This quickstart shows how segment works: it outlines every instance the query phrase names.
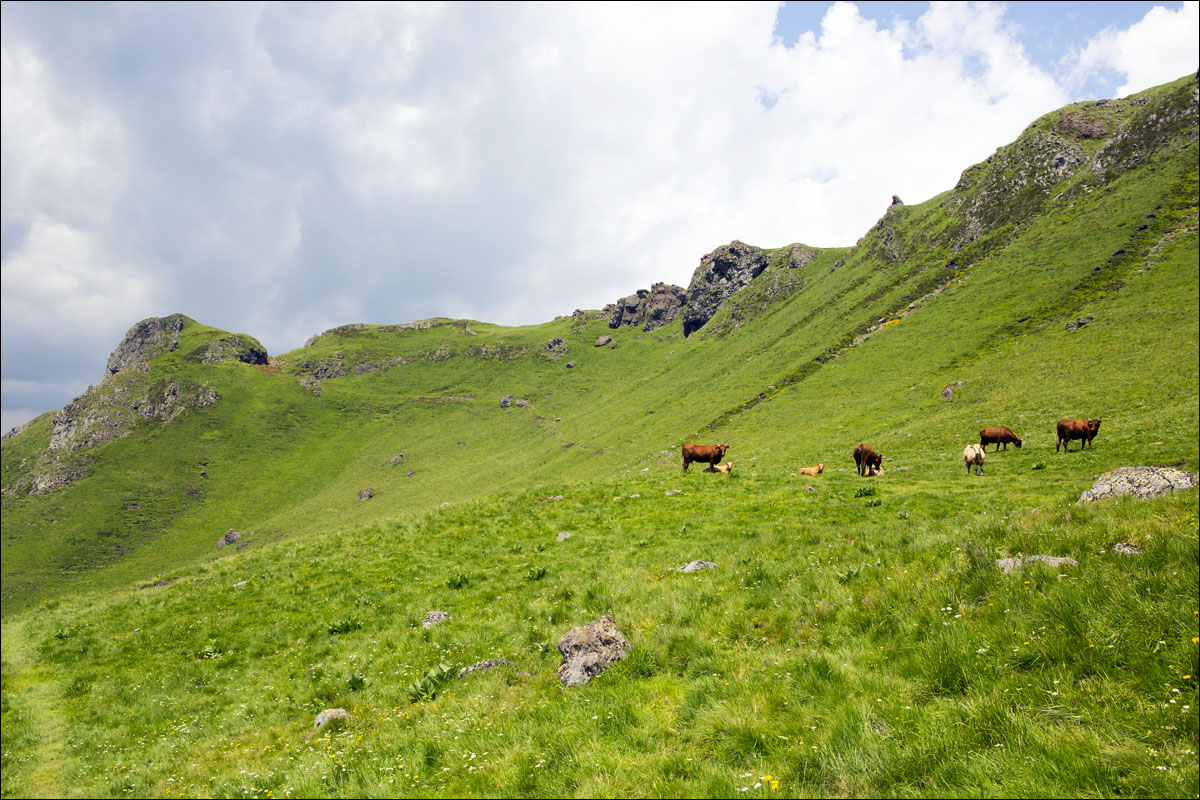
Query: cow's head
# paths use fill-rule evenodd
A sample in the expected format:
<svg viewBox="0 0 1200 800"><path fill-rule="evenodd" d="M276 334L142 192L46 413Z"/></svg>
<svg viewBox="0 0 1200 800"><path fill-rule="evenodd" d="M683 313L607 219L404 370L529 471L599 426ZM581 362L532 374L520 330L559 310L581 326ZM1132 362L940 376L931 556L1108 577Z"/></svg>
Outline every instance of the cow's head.
<svg viewBox="0 0 1200 800"><path fill-rule="evenodd" d="M1016 448L1020 449L1022 445L1022 440L1018 437L1015 442L1015 444Z"/></svg>
<svg viewBox="0 0 1200 800"><path fill-rule="evenodd" d="M817 473L819 474L824 471L823 470L825 465L822 463L817 465Z"/></svg>
<svg viewBox="0 0 1200 800"><path fill-rule="evenodd" d="M728 444L716 445L717 453L720 456L724 456L729 446Z"/></svg>
<svg viewBox="0 0 1200 800"><path fill-rule="evenodd" d="M1098 431L1101 423L1101 419L1088 419L1087 422L1088 429L1094 434Z"/></svg>
<svg viewBox="0 0 1200 800"><path fill-rule="evenodd" d="M881 466L881 462L884 455L876 453L872 460L872 464L877 468Z"/></svg>

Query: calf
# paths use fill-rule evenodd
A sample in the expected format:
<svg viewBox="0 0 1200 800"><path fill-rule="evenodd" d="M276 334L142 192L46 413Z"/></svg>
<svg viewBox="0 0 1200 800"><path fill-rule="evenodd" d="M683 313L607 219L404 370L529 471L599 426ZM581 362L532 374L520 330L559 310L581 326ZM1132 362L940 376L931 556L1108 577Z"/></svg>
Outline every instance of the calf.
<svg viewBox="0 0 1200 800"><path fill-rule="evenodd" d="M970 444L964 449L963 456L967 474L970 475L972 465L976 466L976 474L980 476L983 472L986 451L982 444Z"/></svg>
<svg viewBox="0 0 1200 800"><path fill-rule="evenodd" d="M732 461L720 466L715 466L715 472L727 474L731 474L734 464Z"/></svg>
<svg viewBox="0 0 1200 800"><path fill-rule="evenodd" d="M876 474L876 471L883 472L880 469L881 465L882 455L877 453L868 445L861 443L854 448L853 454L859 476L870 476Z"/></svg>
<svg viewBox="0 0 1200 800"><path fill-rule="evenodd" d="M988 444L995 443L997 452L1000 448L1002 443L1006 451L1007 443L1013 443L1019 449L1022 445L1022 440L1019 438L1007 427L1000 426L998 427L988 427L981 429L979 433L980 439L980 443L985 449Z"/></svg>
<svg viewBox="0 0 1200 800"><path fill-rule="evenodd" d="M685 443L682 447L682 460L683 468L686 472L691 462L701 462L710 464L705 471L712 472L717 471L713 468L721 461L729 446L725 444L715 445L702 445L690 443Z"/></svg>
<svg viewBox="0 0 1200 800"><path fill-rule="evenodd" d="M805 467L797 470L796 474L801 475L814 476L820 474L823 470L825 465L822 463L814 467Z"/></svg>
<svg viewBox="0 0 1200 800"><path fill-rule="evenodd" d="M1092 448L1092 441L1097 434L1101 423L1101 419L1088 419L1084 420L1060 420L1057 424L1056 454L1061 444L1064 452L1069 452L1069 441L1073 439L1081 439L1081 451L1086 443L1087 447Z"/></svg>

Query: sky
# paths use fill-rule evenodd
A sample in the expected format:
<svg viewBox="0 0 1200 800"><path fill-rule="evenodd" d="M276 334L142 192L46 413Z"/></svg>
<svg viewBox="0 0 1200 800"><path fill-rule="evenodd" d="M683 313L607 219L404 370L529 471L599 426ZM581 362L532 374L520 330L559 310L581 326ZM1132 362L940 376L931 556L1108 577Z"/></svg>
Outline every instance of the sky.
<svg viewBox="0 0 1200 800"><path fill-rule="evenodd" d="M686 286L704 253L735 239L762 246L850 246L883 214L893 195L918 203L952 187L963 170L1012 140L1034 119L1070 102L1122 96L1193 73L1200 65L1198 2L921 3L917 2L700 3L133 4L4 2L0 7L2 76L0 131L0 424L4 429L64 405L102 377L106 358L135 321L180 312L217 328L254 335L274 354L297 348L313 333L351 322L396 323L442 315L510 325L541 323L580 308L597 308L659 280Z"/></svg>

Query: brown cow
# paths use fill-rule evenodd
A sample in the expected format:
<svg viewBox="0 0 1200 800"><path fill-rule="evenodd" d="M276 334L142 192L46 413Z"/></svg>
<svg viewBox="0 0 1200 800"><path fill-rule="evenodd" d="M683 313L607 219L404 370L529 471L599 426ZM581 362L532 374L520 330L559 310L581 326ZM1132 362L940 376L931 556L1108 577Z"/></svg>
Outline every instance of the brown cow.
<svg viewBox="0 0 1200 800"><path fill-rule="evenodd" d="M1061 444L1064 452L1069 452L1069 441L1073 439L1081 439L1081 451L1086 443L1087 447L1092 448L1092 441L1097 434L1101 423L1101 419L1088 419L1084 420L1060 420L1057 424L1056 454Z"/></svg>
<svg viewBox="0 0 1200 800"><path fill-rule="evenodd" d="M798 469L796 474L801 475L814 476L820 474L823 470L825 465L822 463L814 467L807 467Z"/></svg>
<svg viewBox="0 0 1200 800"><path fill-rule="evenodd" d="M704 462L709 464L705 471L714 472L716 464L720 463L729 446L728 444L712 445L702 445L690 443L685 443L682 447L682 458L683 470L687 470L691 462Z"/></svg>
<svg viewBox="0 0 1200 800"><path fill-rule="evenodd" d="M981 429L979 433L980 439L980 443L985 449L988 444L995 443L997 452L1000 448L1002 443L1006 451L1007 443L1013 443L1019 450L1022 445L1022 440L1015 435L1009 428L1001 426L997 427L988 427Z"/></svg>
<svg viewBox="0 0 1200 800"><path fill-rule="evenodd" d="M881 465L882 455L877 453L868 445L861 443L854 448L853 454L859 476L870 476L876 474L876 470L883 472L880 468Z"/></svg>

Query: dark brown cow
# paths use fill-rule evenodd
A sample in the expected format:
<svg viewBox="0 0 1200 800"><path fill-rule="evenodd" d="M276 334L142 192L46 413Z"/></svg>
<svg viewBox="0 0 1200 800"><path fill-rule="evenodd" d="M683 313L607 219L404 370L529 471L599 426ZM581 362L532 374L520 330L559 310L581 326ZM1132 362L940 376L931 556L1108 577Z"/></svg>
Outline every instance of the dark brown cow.
<svg viewBox="0 0 1200 800"><path fill-rule="evenodd" d="M1008 443L1013 443L1019 449L1022 445L1022 440L1015 435L1009 428L1001 426L997 427L987 427L980 430L980 443L985 449L988 444L995 443L997 452L1000 448L1000 444L1004 444L1005 451Z"/></svg>
<svg viewBox="0 0 1200 800"><path fill-rule="evenodd" d="M1087 419L1085 420L1060 420L1057 424L1056 454L1061 444L1064 452L1069 452L1069 441L1073 439L1081 439L1081 451L1085 445L1091 449L1092 441L1097 434L1101 423L1101 419Z"/></svg>
<svg viewBox="0 0 1200 800"><path fill-rule="evenodd" d="M683 468L686 472L691 462L710 464L705 471L715 472L715 465L720 463L729 446L728 444L712 445L705 445L686 443L682 447L682 458Z"/></svg>
<svg viewBox="0 0 1200 800"><path fill-rule="evenodd" d="M882 455L877 453L868 445L861 443L855 447L853 452L858 474L861 476L869 476L874 475L877 470L880 470L881 465Z"/></svg>

